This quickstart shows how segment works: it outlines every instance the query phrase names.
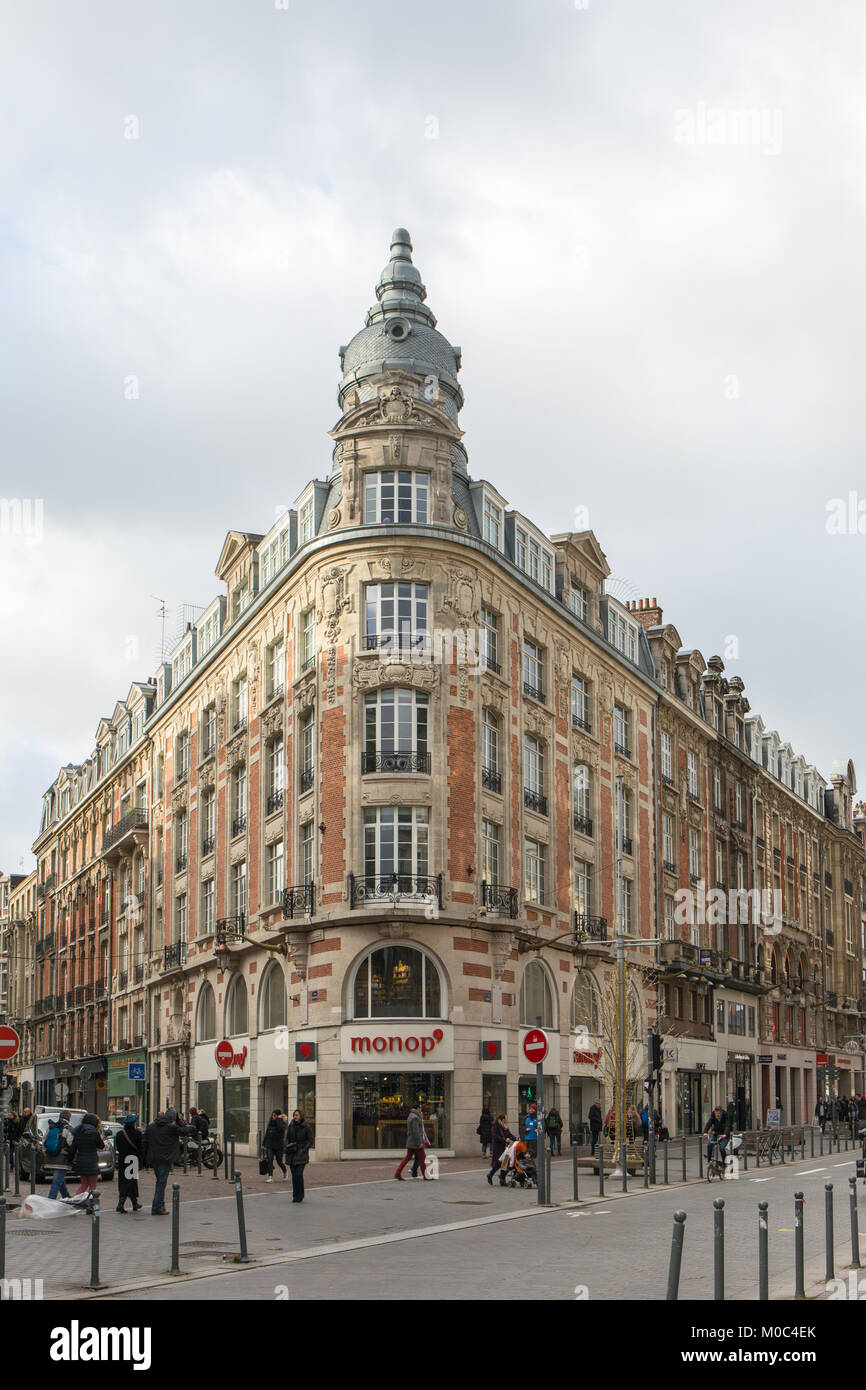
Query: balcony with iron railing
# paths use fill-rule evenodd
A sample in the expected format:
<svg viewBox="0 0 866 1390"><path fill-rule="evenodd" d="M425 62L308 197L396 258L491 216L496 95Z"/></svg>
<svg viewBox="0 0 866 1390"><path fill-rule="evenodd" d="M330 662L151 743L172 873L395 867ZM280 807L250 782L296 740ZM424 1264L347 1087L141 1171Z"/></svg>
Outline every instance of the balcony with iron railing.
<svg viewBox="0 0 866 1390"><path fill-rule="evenodd" d="M300 794L304 794L312 788L314 783L314 767L309 767L301 770L299 774L299 788Z"/></svg>
<svg viewBox="0 0 866 1390"><path fill-rule="evenodd" d="M584 716L573 713L572 716L572 727L588 732L591 732L591 725L589 720Z"/></svg>
<svg viewBox="0 0 866 1390"><path fill-rule="evenodd" d="M102 847L102 855L111 858L119 858L123 853L132 851L138 846L142 846L147 842L148 824L148 812L142 808L135 808L119 819L105 834Z"/></svg>
<svg viewBox="0 0 866 1390"><path fill-rule="evenodd" d="M663 868L665 872L674 875L677 873L677 864L673 861L667 860L663 860Z"/></svg>
<svg viewBox="0 0 866 1390"><path fill-rule="evenodd" d="M606 919L601 916L582 913L575 911L573 915L574 932L578 940L577 944L584 940L595 942L604 942L608 940Z"/></svg>
<svg viewBox="0 0 866 1390"><path fill-rule="evenodd" d="M166 972L182 968L186 960L186 943L184 939L180 939L164 947L163 964L163 971Z"/></svg>
<svg viewBox="0 0 866 1390"><path fill-rule="evenodd" d="M105 978L98 978L93 985L93 996L97 999L103 998L106 994L106 982Z"/></svg>
<svg viewBox="0 0 866 1390"><path fill-rule="evenodd" d="M421 752L411 751L369 752L363 751L361 755L361 774L378 773L392 774L405 773L420 773L429 774L431 770L431 756L429 752Z"/></svg>
<svg viewBox="0 0 866 1390"><path fill-rule="evenodd" d="M244 814L233 819L232 824L232 838L235 838L245 833L247 826L247 816Z"/></svg>
<svg viewBox="0 0 866 1390"><path fill-rule="evenodd" d="M482 787L486 788L496 793L501 794L502 780L501 773L493 768L482 765L481 772L481 777Z"/></svg>
<svg viewBox="0 0 866 1390"><path fill-rule="evenodd" d="M290 920L301 917L309 917L313 915L314 909L314 887L313 883L289 886L282 891L282 920Z"/></svg>
<svg viewBox="0 0 866 1390"><path fill-rule="evenodd" d="M633 842L631 836L623 836L622 841L622 850L623 854L631 856L633 852Z"/></svg>
<svg viewBox="0 0 866 1390"><path fill-rule="evenodd" d="M181 854L177 855L175 862L175 869L176 873L181 873L187 869L188 859L186 852Z"/></svg>
<svg viewBox="0 0 866 1390"><path fill-rule="evenodd" d="M576 832L588 837L591 837L593 833L593 822L591 818L581 815L578 813L574 813L573 818L573 827Z"/></svg>
<svg viewBox="0 0 866 1390"><path fill-rule="evenodd" d="M498 915L512 919L518 917L518 893L515 887L482 881L481 886L481 903L488 916Z"/></svg>
<svg viewBox="0 0 866 1390"><path fill-rule="evenodd" d="M122 991L126 989L129 981L129 975L127 970L118 972L117 981L117 985L118 991Z"/></svg>
<svg viewBox="0 0 866 1390"><path fill-rule="evenodd" d="M248 719L247 715L238 715L233 721L231 730L231 734L233 735L247 729Z"/></svg>
<svg viewBox="0 0 866 1390"><path fill-rule="evenodd" d="M485 652L482 655L482 659L485 669L493 671L496 675L501 675L501 665Z"/></svg>
<svg viewBox="0 0 866 1390"><path fill-rule="evenodd" d="M201 849L202 857L206 857L212 854L215 848L215 837L211 835L203 839L201 843Z"/></svg>
<svg viewBox="0 0 866 1390"><path fill-rule="evenodd" d="M350 873L348 877L350 908L369 905L376 906L388 901L428 907L435 906L441 911L443 903L442 892L442 873L432 876L405 874L392 872L358 876Z"/></svg>
<svg viewBox="0 0 866 1390"><path fill-rule="evenodd" d="M524 804L526 808L545 816L548 814L548 802L547 797L537 791L528 788L524 788Z"/></svg>
<svg viewBox="0 0 866 1390"><path fill-rule="evenodd" d="M545 695L542 687L533 685L533 684L524 680L523 685L524 694L528 695L541 703L545 703Z"/></svg>
<svg viewBox="0 0 866 1390"><path fill-rule="evenodd" d="M282 809L284 805L284 791L280 789L272 792L268 795L266 805L266 814L269 816Z"/></svg>
<svg viewBox="0 0 866 1390"><path fill-rule="evenodd" d="M221 919L217 919L214 925L215 947L224 946L227 942L243 942L246 938L245 930L246 920L245 913L241 913Z"/></svg>
<svg viewBox="0 0 866 1390"><path fill-rule="evenodd" d="M615 739L614 742L614 752L626 758L631 759L632 755L631 751L627 744L621 742Z"/></svg>

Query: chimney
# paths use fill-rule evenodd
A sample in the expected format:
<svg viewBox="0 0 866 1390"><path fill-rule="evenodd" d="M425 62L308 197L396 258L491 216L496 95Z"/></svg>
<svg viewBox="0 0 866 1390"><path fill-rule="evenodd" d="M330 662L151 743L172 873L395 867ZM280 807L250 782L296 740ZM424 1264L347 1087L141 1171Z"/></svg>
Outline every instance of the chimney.
<svg viewBox="0 0 866 1390"><path fill-rule="evenodd" d="M645 629L661 626L662 622L662 611L658 605L657 597L647 598L633 601L630 605L630 609L641 625Z"/></svg>

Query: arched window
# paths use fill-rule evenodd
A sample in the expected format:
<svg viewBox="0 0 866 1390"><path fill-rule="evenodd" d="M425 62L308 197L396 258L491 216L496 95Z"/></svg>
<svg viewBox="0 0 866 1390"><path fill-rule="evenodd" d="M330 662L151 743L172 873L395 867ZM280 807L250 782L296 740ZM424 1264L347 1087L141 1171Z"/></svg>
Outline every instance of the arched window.
<svg viewBox="0 0 866 1390"><path fill-rule="evenodd" d="M389 945L374 949L360 963L355 974L353 990L353 1018L443 1018L443 991L438 967L432 958L417 948L406 945Z"/></svg>
<svg viewBox="0 0 866 1390"><path fill-rule="evenodd" d="M260 1025L262 1030L272 1029L287 1024L287 1011L285 977L278 964L273 961L266 970L260 987L261 1003L261 1014Z"/></svg>
<svg viewBox="0 0 866 1390"><path fill-rule="evenodd" d="M600 1031L600 1006L598 993L592 976L589 971L582 970L577 974L572 997L572 1027L576 1030L583 1030L592 1037L597 1036Z"/></svg>
<svg viewBox="0 0 866 1390"><path fill-rule="evenodd" d="M775 949L772 949L770 955L770 970L771 982L774 986L779 983L779 972L778 961Z"/></svg>
<svg viewBox="0 0 866 1390"><path fill-rule="evenodd" d="M538 1017L542 1018L542 1026L546 1028L555 1028L553 994L548 974L540 961L530 961L525 968L521 985L520 1004L520 1018L523 1025L534 1026Z"/></svg>
<svg viewBox="0 0 866 1390"><path fill-rule="evenodd" d="M215 998L213 988L206 981L199 992L196 1016L196 1042L215 1040L217 1036Z"/></svg>
<svg viewBox="0 0 866 1390"><path fill-rule="evenodd" d="M801 991L805 984L807 976L807 965L802 955L798 960L797 969L797 986Z"/></svg>
<svg viewBox="0 0 866 1390"><path fill-rule="evenodd" d="M248 1001L246 983L241 975L236 975L230 985L226 1006L226 1032L229 1037L247 1033L248 1029Z"/></svg>

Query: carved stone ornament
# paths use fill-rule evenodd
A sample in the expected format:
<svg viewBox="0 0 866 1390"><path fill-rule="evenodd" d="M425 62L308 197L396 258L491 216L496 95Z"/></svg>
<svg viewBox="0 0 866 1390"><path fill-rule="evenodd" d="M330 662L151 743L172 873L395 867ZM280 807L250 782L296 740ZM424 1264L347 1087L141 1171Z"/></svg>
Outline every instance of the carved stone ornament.
<svg viewBox="0 0 866 1390"><path fill-rule="evenodd" d="M294 700L296 709L301 713L305 713L314 705L316 696L316 681L314 675L303 685L295 691Z"/></svg>
<svg viewBox="0 0 866 1390"><path fill-rule="evenodd" d="M598 750L586 739L579 735L573 734L572 739L572 755L575 760L586 764L590 766L594 766L598 756Z"/></svg>
<svg viewBox="0 0 866 1390"><path fill-rule="evenodd" d="M511 929L502 928L494 931L491 936L493 980L501 982L504 969L509 961L514 942L514 934Z"/></svg>
<svg viewBox="0 0 866 1390"><path fill-rule="evenodd" d="M480 624L480 588L477 571L461 566L441 566L441 570L448 582L447 590L441 601L440 612L452 614L459 625L466 626L471 623Z"/></svg>
<svg viewBox="0 0 866 1390"><path fill-rule="evenodd" d="M353 682L359 689L372 689L386 686L407 685L417 689L437 692L439 687L439 668L431 663L393 660L374 663L355 662L353 668Z"/></svg>
<svg viewBox="0 0 866 1390"><path fill-rule="evenodd" d="M265 739L270 740L283 729L283 703L280 699L264 711L260 718L260 722Z"/></svg>
<svg viewBox="0 0 866 1390"><path fill-rule="evenodd" d="M294 931L286 935L286 943L293 968L303 982L306 982L309 956L309 934Z"/></svg>
<svg viewBox="0 0 866 1390"><path fill-rule="evenodd" d="M226 764L228 771L232 770L246 760L247 742L246 731L241 731L226 747Z"/></svg>
<svg viewBox="0 0 866 1390"><path fill-rule="evenodd" d="M547 740L550 736L550 721L542 714L531 707L527 706L524 716L526 727L534 734L538 737Z"/></svg>
<svg viewBox="0 0 866 1390"><path fill-rule="evenodd" d="M318 600L316 617L318 622L324 624L325 645L332 646L336 644L339 634L340 621L342 613L352 611L354 607L354 597L348 590L348 577L354 566L331 565L322 567L318 574Z"/></svg>
<svg viewBox="0 0 866 1390"><path fill-rule="evenodd" d="M453 521L456 528L463 530L467 529L467 515L463 507L455 506L453 514Z"/></svg>
<svg viewBox="0 0 866 1390"><path fill-rule="evenodd" d="M368 566L371 579L391 579L411 575L413 579L424 580L428 578L428 563L426 559L398 552L384 552L368 560Z"/></svg>
<svg viewBox="0 0 866 1390"><path fill-rule="evenodd" d="M216 760L214 756L210 756L199 766L197 776L197 784L199 791L213 789L216 782Z"/></svg>
<svg viewBox="0 0 866 1390"><path fill-rule="evenodd" d="M333 529L340 525L341 515L339 508L333 508L328 515L327 524L329 529Z"/></svg>
<svg viewBox="0 0 866 1390"><path fill-rule="evenodd" d="M180 811L186 809L188 802L188 783L185 782L172 790L172 813L176 815Z"/></svg>
<svg viewBox="0 0 866 1390"><path fill-rule="evenodd" d="M247 849L245 836L239 836L232 844L230 850L230 863L233 865L243 860L246 856Z"/></svg>
<svg viewBox="0 0 866 1390"><path fill-rule="evenodd" d="M265 824L265 841L267 845L283 839L283 828L282 817L276 815Z"/></svg>
<svg viewBox="0 0 866 1390"><path fill-rule="evenodd" d="M409 794L391 791L392 783L383 780L374 790L365 790L361 796L361 803L367 805L415 805L421 802L430 802L432 798L431 788L425 786L417 787ZM405 786L405 777L401 775L400 784Z"/></svg>

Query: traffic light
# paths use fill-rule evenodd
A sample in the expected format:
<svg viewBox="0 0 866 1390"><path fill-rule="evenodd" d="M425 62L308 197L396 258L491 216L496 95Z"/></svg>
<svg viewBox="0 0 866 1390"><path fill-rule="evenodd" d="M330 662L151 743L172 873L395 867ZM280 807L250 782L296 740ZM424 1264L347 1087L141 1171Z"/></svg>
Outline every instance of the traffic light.
<svg viewBox="0 0 866 1390"><path fill-rule="evenodd" d="M663 1065L663 1039L661 1035L655 1032L650 1034L650 1061L652 1070L657 1071L661 1070Z"/></svg>

